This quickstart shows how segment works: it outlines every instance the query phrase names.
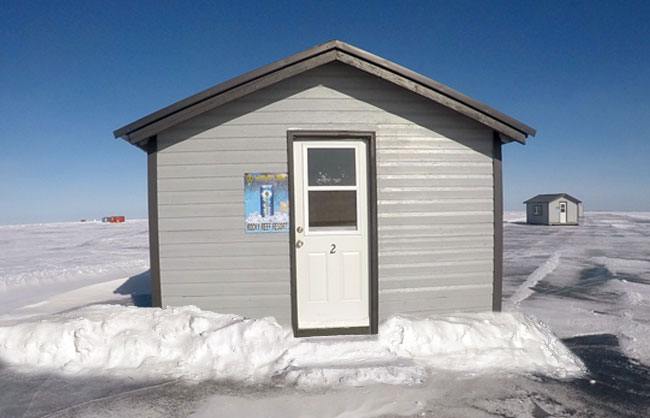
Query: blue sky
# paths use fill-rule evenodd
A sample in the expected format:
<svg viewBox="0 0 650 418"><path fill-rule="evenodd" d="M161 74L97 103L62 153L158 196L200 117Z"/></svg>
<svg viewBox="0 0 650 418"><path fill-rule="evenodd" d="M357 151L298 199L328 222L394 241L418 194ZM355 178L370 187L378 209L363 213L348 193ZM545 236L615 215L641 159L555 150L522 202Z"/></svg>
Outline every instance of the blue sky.
<svg viewBox="0 0 650 418"><path fill-rule="evenodd" d="M582 199L587 210L650 210L650 2L405 2L244 2L122 2L2 1L0 20L0 115L0 197L0 224L75 220L121 213L129 218L146 218L146 154L112 136L113 130L169 104L245 72L334 38L356 45L444 83L536 128L539 134L525 146L513 144L504 147L504 189L506 210L523 210L522 201L537 193L568 192Z"/></svg>

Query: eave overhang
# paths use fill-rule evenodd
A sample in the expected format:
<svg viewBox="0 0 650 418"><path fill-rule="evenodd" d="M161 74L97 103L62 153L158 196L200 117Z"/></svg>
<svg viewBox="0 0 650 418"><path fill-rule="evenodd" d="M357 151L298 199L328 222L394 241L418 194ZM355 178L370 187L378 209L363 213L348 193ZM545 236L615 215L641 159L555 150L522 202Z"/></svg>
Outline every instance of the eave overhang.
<svg viewBox="0 0 650 418"><path fill-rule="evenodd" d="M456 111L489 127L498 133L503 143L514 141L524 144L528 136L535 136L536 130L470 97L397 64L338 40L333 40L244 74L196 94L166 107L114 131L115 138L121 138L145 150L149 138L171 127L244 96L314 68L336 61L341 62L390 82Z"/></svg>

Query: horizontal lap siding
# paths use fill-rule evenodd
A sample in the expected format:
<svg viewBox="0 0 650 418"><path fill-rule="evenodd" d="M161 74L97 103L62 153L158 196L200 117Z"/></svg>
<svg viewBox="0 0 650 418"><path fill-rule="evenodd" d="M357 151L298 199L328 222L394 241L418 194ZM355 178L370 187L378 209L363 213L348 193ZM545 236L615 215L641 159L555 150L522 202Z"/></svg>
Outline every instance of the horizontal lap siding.
<svg viewBox="0 0 650 418"><path fill-rule="evenodd" d="M435 312L489 309L491 297L493 230L491 134L488 129L456 113L400 88L339 64L331 64L257 92L159 134L158 178L159 230L163 303L169 305L196 304L202 308L254 317L273 316L286 324L290 323L289 234L244 234L243 175L247 172L287 172L286 134L289 129L324 130L360 130L376 132L377 158L380 318L398 312Z"/></svg>
<svg viewBox="0 0 650 418"><path fill-rule="evenodd" d="M262 295L254 293L247 295L238 295L234 296L230 295L216 294L220 291L218 287L213 287L209 292L201 296L186 295L182 296L177 296L172 294L165 296L165 303L169 306L196 305L204 309L216 310L220 312L239 315L250 318L261 318L269 316L273 317L280 323L288 326L291 322L290 311L287 307L291 304L290 296L287 289L281 295Z"/></svg>
<svg viewBox="0 0 650 418"><path fill-rule="evenodd" d="M491 286L492 280L492 275L488 272L446 273L435 272L427 274L410 276L396 277L388 278L380 281L385 294L400 292L413 289L429 289L432 287L448 288L451 286L477 286L475 285Z"/></svg>
<svg viewBox="0 0 650 418"><path fill-rule="evenodd" d="M251 172L258 168L255 163L242 164L226 163L209 163L211 164L184 165L180 165L159 166L158 171L158 178L162 179L205 178L226 177L231 176L233 172ZM285 162L279 163L264 163L268 170L281 171L286 171L287 167Z"/></svg>
<svg viewBox="0 0 650 418"><path fill-rule="evenodd" d="M387 317L398 314L412 314L417 315L440 314L452 312L474 312L490 309L492 300L491 285L481 287L476 287L468 286L458 289L441 288L435 291L423 290L408 295L400 294L389 296L385 294L380 295L381 305L382 310L380 315Z"/></svg>
<svg viewBox="0 0 650 418"><path fill-rule="evenodd" d="M491 156L482 144L490 144L490 131L478 129L474 132L463 131L467 140L461 143L447 139L448 146L438 138L412 140L407 136L401 141L391 137L378 136L378 213L379 235L379 311L381 320L398 313L428 314L455 311L478 311L491 310L494 249L494 214L492 165ZM484 151L478 152L471 147Z"/></svg>
<svg viewBox="0 0 650 418"><path fill-rule="evenodd" d="M218 269L191 270L166 270L166 276L169 284L173 284L190 287L195 283L203 283L207 284L219 282L223 283L238 282L262 282L286 284L286 268L270 268L260 269L255 266L248 266L244 268L236 268L223 266ZM215 281L215 276L221 279Z"/></svg>
<svg viewBox="0 0 650 418"><path fill-rule="evenodd" d="M438 238L455 236L458 237L467 237L468 244L474 243L474 237L480 236L487 236L491 237L493 233L493 227L487 224L481 223L480 224L464 225L451 224L403 225L391 226L379 225L380 248L382 242L395 238L431 237Z"/></svg>
<svg viewBox="0 0 650 418"><path fill-rule="evenodd" d="M244 172L287 172L286 134L265 136L263 126L253 124L248 135L246 127L212 127L209 136L194 134L199 126L210 126L209 117L202 116L159 135L160 151L158 172L160 248L163 302L169 305L193 304L205 309L254 317L272 316L282 323L290 324L289 246L287 233L265 234L245 234L244 229L244 205L243 196Z"/></svg>
<svg viewBox="0 0 650 418"><path fill-rule="evenodd" d="M492 205L493 203L491 199L475 199L469 198L467 199L423 199L393 200L383 200L379 202L383 210L395 212L428 212L428 213L440 211L444 212L455 211L492 211Z"/></svg>
<svg viewBox="0 0 650 418"><path fill-rule="evenodd" d="M428 275L463 273L478 273L492 270L493 266L493 260L465 260L449 261L450 259L443 256L436 257L433 253L427 262L413 263L404 263L400 262L392 264L382 264L380 259L379 274L380 272L380 283L393 279L405 277ZM380 285L380 295L382 289Z"/></svg>

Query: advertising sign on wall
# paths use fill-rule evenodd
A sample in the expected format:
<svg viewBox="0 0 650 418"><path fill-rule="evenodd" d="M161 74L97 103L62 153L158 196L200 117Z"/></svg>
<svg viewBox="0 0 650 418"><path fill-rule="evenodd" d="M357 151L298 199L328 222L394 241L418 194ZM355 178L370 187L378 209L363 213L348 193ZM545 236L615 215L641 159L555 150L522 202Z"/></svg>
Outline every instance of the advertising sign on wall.
<svg viewBox="0 0 650 418"><path fill-rule="evenodd" d="M289 232L289 208L288 177L287 173L246 173L244 180L245 210L245 233L262 233L285 232Z"/></svg>

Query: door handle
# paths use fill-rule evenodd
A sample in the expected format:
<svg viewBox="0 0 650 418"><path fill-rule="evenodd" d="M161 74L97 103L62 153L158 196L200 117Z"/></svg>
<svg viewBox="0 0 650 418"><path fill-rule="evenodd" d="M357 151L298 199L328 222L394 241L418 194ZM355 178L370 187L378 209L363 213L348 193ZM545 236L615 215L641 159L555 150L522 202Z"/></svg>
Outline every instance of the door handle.
<svg viewBox="0 0 650 418"><path fill-rule="evenodd" d="M298 240L296 243L296 248L301 248L303 245L304 244L302 240Z"/></svg>

